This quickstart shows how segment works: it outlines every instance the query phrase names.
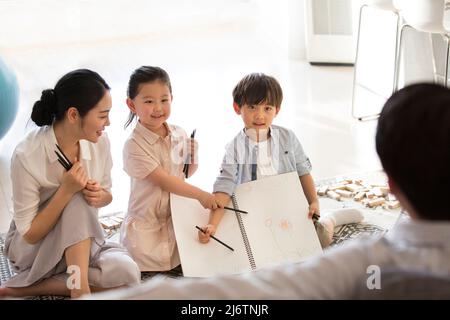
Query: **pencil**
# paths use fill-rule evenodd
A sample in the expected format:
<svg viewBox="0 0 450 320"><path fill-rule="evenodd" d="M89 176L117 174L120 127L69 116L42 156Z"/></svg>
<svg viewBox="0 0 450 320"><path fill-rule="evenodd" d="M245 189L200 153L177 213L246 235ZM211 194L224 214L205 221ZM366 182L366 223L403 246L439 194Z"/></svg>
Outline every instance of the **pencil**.
<svg viewBox="0 0 450 320"><path fill-rule="evenodd" d="M61 155L55 150L54 151L58 158L59 163L66 169L66 171L70 170L71 167Z"/></svg>
<svg viewBox="0 0 450 320"><path fill-rule="evenodd" d="M241 213L248 214L248 212L246 211L241 210L229 207L224 206L223 208L229 210Z"/></svg>
<svg viewBox="0 0 450 320"><path fill-rule="evenodd" d="M67 167L65 163L60 159L58 159L58 161L63 167L67 172Z"/></svg>
<svg viewBox="0 0 450 320"><path fill-rule="evenodd" d="M69 168L68 171L72 167L72 163L71 162L59 146L60 145L55 144L57 148L61 154L56 153L60 159L62 154L63 159L62 160L67 164Z"/></svg>
<svg viewBox="0 0 450 320"><path fill-rule="evenodd" d="M188 176L189 165L187 162L184 166L183 171L185 175L186 179ZM196 130L195 128L191 134L190 138L193 139L195 136Z"/></svg>
<svg viewBox="0 0 450 320"><path fill-rule="evenodd" d="M211 235L209 236L215 240L229 249L233 251L234 251L234 249L223 242L215 237ZM197 226L194 226L203 233L206 234L206 232L204 230Z"/></svg>

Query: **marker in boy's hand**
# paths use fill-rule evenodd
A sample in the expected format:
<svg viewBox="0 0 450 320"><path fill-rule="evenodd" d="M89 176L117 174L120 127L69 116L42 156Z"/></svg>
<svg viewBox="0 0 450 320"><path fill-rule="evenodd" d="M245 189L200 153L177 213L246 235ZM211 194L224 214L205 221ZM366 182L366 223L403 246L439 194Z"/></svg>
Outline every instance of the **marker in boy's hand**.
<svg viewBox="0 0 450 320"><path fill-rule="evenodd" d="M309 208L308 217L310 220L313 216L315 214L320 217L320 210L318 201L314 201L310 203Z"/></svg>

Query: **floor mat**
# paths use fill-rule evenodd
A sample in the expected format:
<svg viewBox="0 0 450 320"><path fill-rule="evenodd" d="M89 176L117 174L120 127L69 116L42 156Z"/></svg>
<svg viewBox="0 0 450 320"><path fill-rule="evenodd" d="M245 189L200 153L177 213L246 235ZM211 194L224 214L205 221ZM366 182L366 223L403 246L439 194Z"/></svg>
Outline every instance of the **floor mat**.
<svg viewBox="0 0 450 320"><path fill-rule="evenodd" d="M382 235L387 232L401 219L407 219L407 216L401 210L391 211L385 210L381 207L375 208L368 208L352 200L344 201L337 201L324 197L319 197L321 212L328 210L353 207L363 210L364 219L361 223L357 223L348 224L336 227L334 231L332 246L338 245L346 241L365 236L378 235ZM4 243L4 235L0 235L0 286L15 274L13 270L3 253ZM110 221L111 219L104 221L103 225L105 228L107 241L119 241L119 230L117 226L120 225L120 221ZM180 266L166 272L142 272L141 277L142 281L150 279L157 275L161 275L165 277L172 278L182 277L182 270ZM381 181L383 184L385 180L385 175L379 171L374 173L361 175L361 178L367 181ZM332 185L348 177L333 177L333 178L320 181L318 187L322 185ZM51 300L68 299L67 297L57 296L38 296L34 297L29 297L26 299L41 300ZM110 224L114 228L108 228ZM353 174L352 178L356 178Z"/></svg>

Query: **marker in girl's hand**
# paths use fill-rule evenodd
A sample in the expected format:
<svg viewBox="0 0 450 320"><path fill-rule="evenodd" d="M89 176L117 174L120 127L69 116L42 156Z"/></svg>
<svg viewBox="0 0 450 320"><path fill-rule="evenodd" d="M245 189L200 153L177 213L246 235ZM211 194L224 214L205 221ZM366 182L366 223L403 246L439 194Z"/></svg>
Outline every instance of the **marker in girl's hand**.
<svg viewBox="0 0 450 320"><path fill-rule="evenodd" d="M190 163L185 163L183 170L184 173L186 178L188 178L189 164ZM196 131L196 129L194 129L190 136L191 139L194 139ZM189 155L188 160L190 156L190 151L189 153Z"/></svg>

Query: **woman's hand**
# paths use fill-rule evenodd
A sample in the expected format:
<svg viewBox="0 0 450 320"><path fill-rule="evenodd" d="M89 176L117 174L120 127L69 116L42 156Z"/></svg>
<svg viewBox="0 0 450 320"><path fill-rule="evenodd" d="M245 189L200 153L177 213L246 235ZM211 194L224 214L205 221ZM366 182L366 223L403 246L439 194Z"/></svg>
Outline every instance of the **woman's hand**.
<svg viewBox="0 0 450 320"><path fill-rule="evenodd" d="M99 208L103 206L105 201L104 200L105 191L103 190L98 182L93 180L88 180L86 186L82 191L84 197L87 203L91 206L97 208Z"/></svg>
<svg viewBox="0 0 450 320"><path fill-rule="evenodd" d="M63 174L62 181L62 186L64 190L71 194L74 194L79 191L85 188L86 184L87 184L88 178L86 173L80 162L75 157L75 161L71 169Z"/></svg>

